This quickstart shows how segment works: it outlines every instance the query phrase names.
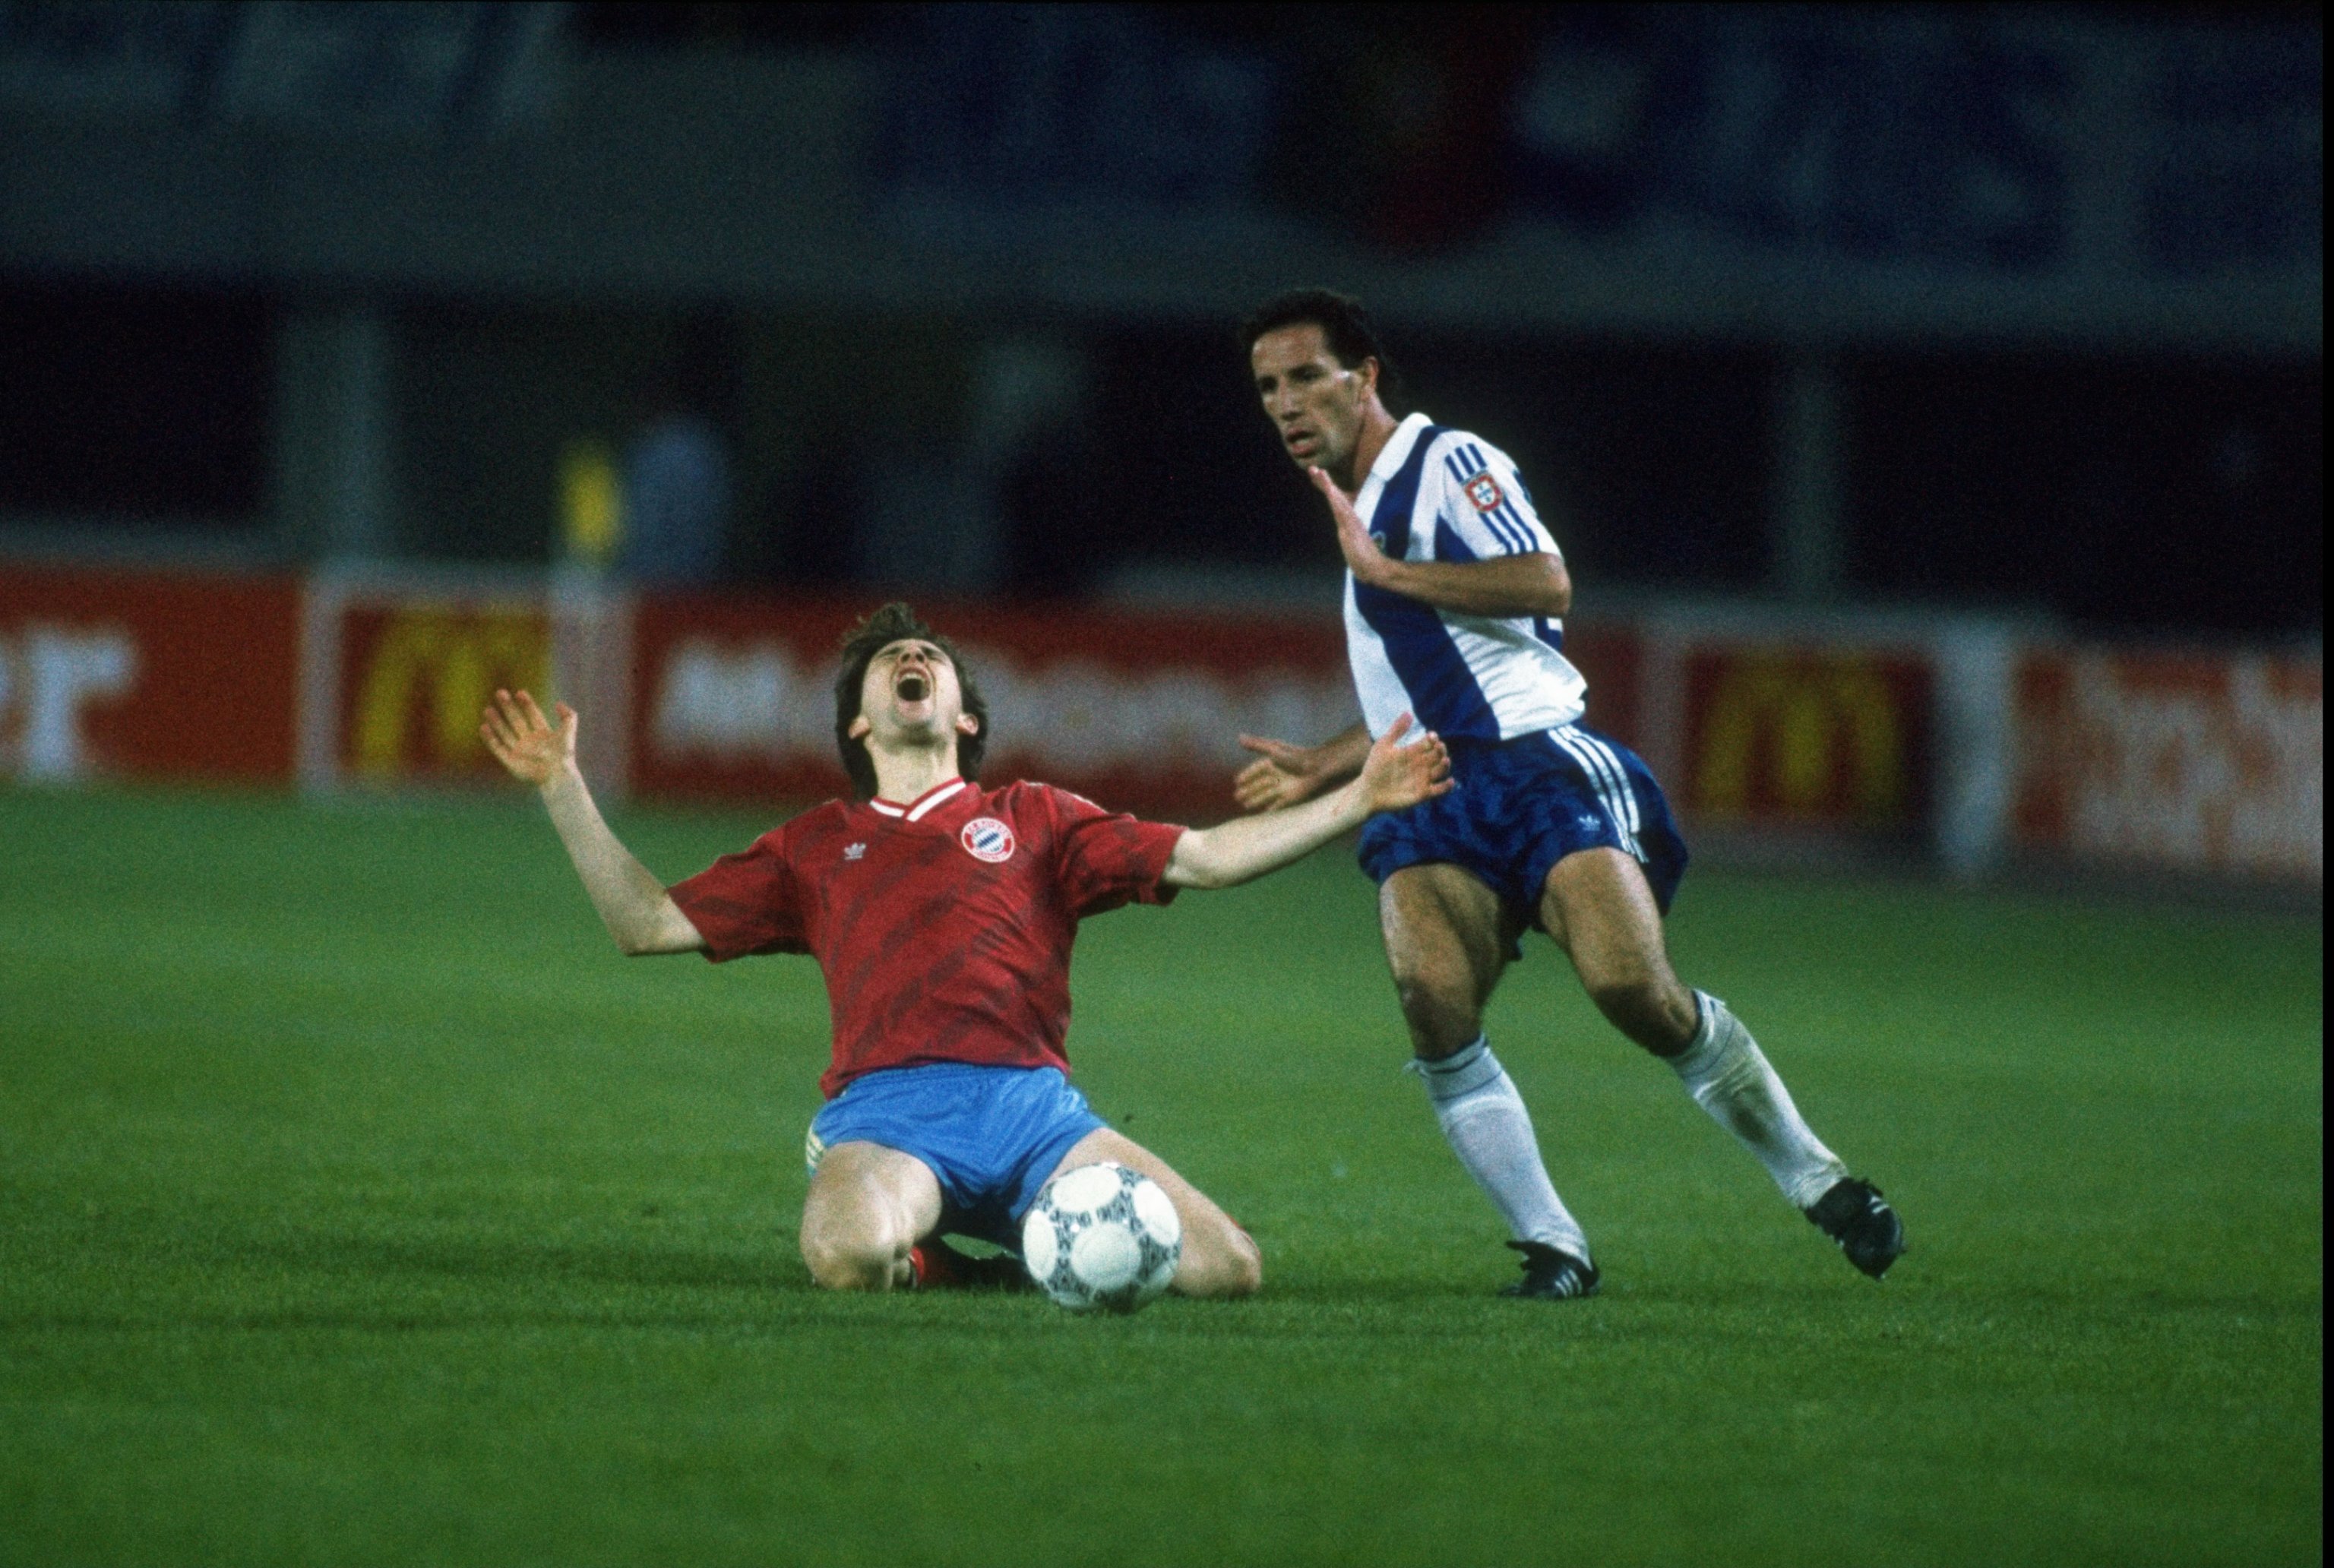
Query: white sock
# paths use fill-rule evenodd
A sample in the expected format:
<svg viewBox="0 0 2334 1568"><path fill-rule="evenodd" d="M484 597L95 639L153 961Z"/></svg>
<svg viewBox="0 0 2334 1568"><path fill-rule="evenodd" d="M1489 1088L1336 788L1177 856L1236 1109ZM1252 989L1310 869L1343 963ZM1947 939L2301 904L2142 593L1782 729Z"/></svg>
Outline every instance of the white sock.
<svg viewBox="0 0 2334 1568"><path fill-rule="evenodd" d="M1452 1056L1436 1062L1416 1061L1411 1064L1425 1082L1437 1121L1458 1159L1505 1217L1515 1238L1551 1246L1587 1262L1591 1261L1584 1232L1558 1198L1545 1169L1528 1109L1504 1069L1480 1035Z"/></svg>
<svg viewBox="0 0 2334 1568"><path fill-rule="evenodd" d="M1701 1024L1686 1050L1669 1063L1695 1101L1760 1159L1788 1199L1802 1209L1811 1207L1834 1184L1847 1175L1846 1165L1817 1138L1799 1114L1789 1094L1746 1028L1718 998L1698 992Z"/></svg>

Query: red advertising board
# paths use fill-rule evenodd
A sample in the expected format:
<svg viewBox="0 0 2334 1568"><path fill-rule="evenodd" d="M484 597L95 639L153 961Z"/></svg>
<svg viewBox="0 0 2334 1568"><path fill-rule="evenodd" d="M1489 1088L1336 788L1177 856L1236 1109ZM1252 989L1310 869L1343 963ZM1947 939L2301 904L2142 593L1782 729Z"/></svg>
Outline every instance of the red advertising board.
<svg viewBox="0 0 2334 1568"><path fill-rule="evenodd" d="M1325 739L1357 718L1340 627L1334 619L1306 615L1276 619L1085 608L1038 610L935 603L925 613L959 645L990 707L993 733L984 778L1044 777L1120 808L1205 819L1231 813L1230 776L1247 757L1236 742L1242 731L1307 742ZM867 605L649 595L640 599L633 624L632 783L639 793L664 797L792 800L834 794L845 787L834 741L835 646Z"/></svg>
<svg viewBox="0 0 2334 1568"><path fill-rule="evenodd" d="M2166 870L2323 880L2322 663L2300 659L2039 648L2022 658L2016 675L2017 744L2012 823L2016 842L2028 849Z"/></svg>
<svg viewBox="0 0 2334 1568"><path fill-rule="evenodd" d="M478 714L497 686L525 687L584 709L584 764L597 785L660 798L800 803L845 787L833 742L834 647L868 603L620 593L539 577L381 568L298 582L264 575L16 565L0 570L0 774L58 782L114 775L392 784L500 782L477 735ZM2215 873L2322 879L2322 663L2310 659L2007 645L1997 664L1943 659L1953 639L1848 628L1826 638L1672 616L1572 629L1566 649L1591 680L1590 722L1648 756L1692 827L1906 839L1948 821L1964 836L2076 859ZM994 729L986 777L1044 776L1125 809L1207 822L1229 814L1241 732L1318 742L1356 717L1340 626L1330 616L934 604L932 620L958 640L989 698ZM1954 749L1939 753L1950 709Z"/></svg>
<svg viewBox="0 0 2334 1568"><path fill-rule="evenodd" d="M0 570L0 773L53 782L111 775L168 776L281 783L292 777L300 621L298 584L288 578L12 566Z"/></svg>
<svg viewBox="0 0 2334 1568"><path fill-rule="evenodd" d="M1683 813L1710 825L1841 831L1865 835L1897 836L1920 832L1929 823L1935 676L1927 655L1873 648L1796 646L1745 641L1702 641L1687 649L1681 662L1683 776L1668 782Z"/></svg>

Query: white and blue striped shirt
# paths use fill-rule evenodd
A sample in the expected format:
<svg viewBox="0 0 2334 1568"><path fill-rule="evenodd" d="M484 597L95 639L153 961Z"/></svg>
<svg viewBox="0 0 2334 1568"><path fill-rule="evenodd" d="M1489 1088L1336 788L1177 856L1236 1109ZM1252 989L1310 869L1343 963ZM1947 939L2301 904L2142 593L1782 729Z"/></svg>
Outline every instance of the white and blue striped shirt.
<svg viewBox="0 0 2334 1568"><path fill-rule="evenodd" d="M1372 735L1381 735L1403 710L1447 738L1500 740L1571 724L1584 713L1586 680L1562 653L1562 622L1550 618L1496 618L1461 614L1357 582L1347 573L1345 601L1349 656L1364 715ZM1366 476L1355 502L1373 537L1390 557L1414 562L1464 562L1538 552L1560 555L1507 455L1468 432L1434 426L1423 413L1404 418Z"/></svg>

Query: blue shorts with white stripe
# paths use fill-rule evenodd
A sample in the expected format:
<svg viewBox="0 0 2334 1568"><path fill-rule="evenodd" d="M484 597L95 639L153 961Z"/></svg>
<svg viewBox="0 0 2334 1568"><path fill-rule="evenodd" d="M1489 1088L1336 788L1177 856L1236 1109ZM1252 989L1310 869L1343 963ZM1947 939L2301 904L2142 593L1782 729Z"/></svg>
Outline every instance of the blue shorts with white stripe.
<svg viewBox="0 0 2334 1568"><path fill-rule="evenodd" d="M1455 787L1441 797L1373 818L1362 832L1358 854L1364 870L1380 882L1407 866L1435 862L1458 864L1490 885L1520 926L1537 926L1539 894L1550 868L1567 855L1594 847L1617 848L1640 862L1659 908L1666 915L1689 855L1658 783L1634 752L1577 724L1498 743L1451 741Z"/></svg>

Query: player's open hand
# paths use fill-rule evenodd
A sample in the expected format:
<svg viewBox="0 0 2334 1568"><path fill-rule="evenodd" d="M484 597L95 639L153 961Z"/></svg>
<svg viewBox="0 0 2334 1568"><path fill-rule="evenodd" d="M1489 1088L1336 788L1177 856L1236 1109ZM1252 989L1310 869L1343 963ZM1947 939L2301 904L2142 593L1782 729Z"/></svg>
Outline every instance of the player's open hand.
<svg viewBox="0 0 2334 1568"><path fill-rule="evenodd" d="M1404 712L1372 744L1358 783L1371 813L1402 809L1446 793L1452 787L1451 760L1446 746L1433 731L1414 730L1412 716Z"/></svg>
<svg viewBox="0 0 2334 1568"><path fill-rule="evenodd" d="M494 706L485 709L480 732L489 751L514 776L538 788L545 786L574 763L578 715L564 703L555 704L557 724L546 717L528 691L497 690Z"/></svg>
<svg viewBox="0 0 2334 1568"><path fill-rule="evenodd" d="M1242 734L1238 737L1240 746L1258 755L1259 759L1244 766L1234 779L1235 797L1243 812L1257 813L1296 804L1319 793L1332 779L1327 748L1300 746L1290 743Z"/></svg>
<svg viewBox="0 0 2334 1568"><path fill-rule="evenodd" d="M1340 551L1357 582L1371 585L1379 583L1391 562L1371 535L1350 497L1323 468L1312 466L1306 470L1310 480L1327 501L1336 530Z"/></svg>

